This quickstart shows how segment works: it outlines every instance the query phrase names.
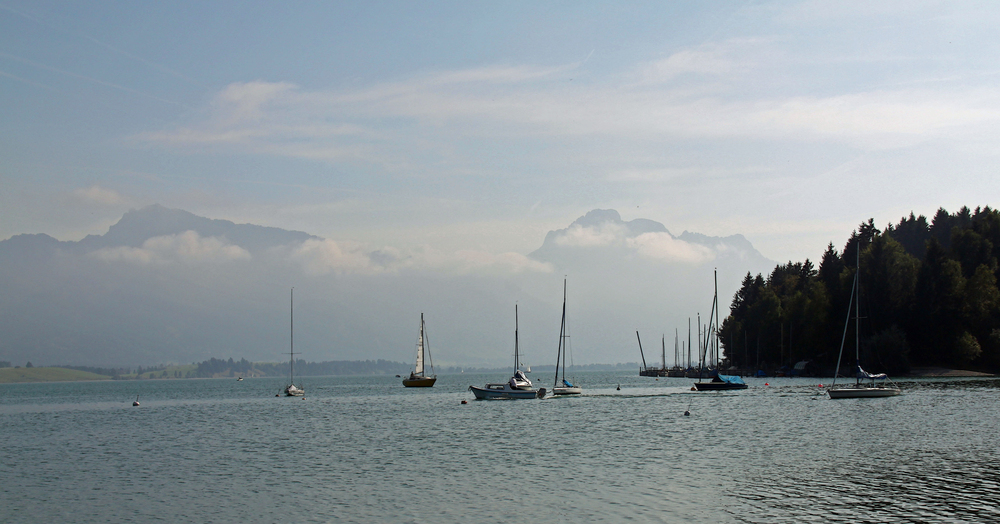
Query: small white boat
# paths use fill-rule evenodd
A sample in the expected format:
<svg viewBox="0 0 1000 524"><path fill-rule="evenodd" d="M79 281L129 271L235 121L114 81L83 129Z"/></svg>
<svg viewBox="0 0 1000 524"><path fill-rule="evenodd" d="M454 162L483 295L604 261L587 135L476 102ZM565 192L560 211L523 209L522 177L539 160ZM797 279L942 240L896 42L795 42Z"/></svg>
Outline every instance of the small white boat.
<svg viewBox="0 0 1000 524"><path fill-rule="evenodd" d="M860 242L856 254L857 259L855 276L850 300L848 306L848 312L838 358L838 362L833 383L827 391L830 399L861 398L874 398L896 396L901 394L900 388L890 381L885 373L873 374L866 371L860 365L859 315L860 289L859 277L860 271ZM836 382L851 314L851 305L854 306L856 349L855 370L856 384L837 387ZM877 380L882 382L876 384Z"/></svg>
<svg viewBox="0 0 1000 524"><path fill-rule="evenodd" d="M566 324L566 281L564 278L564 299L563 303L560 336L557 353L555 380L552 391L553 395L577 395L582 394L582 387L573 384L568 381L565 376L566 356L569 351L568 344L569 340L569 336ZM560 382L560 373L561 371L562 377Z"/></svg>
<svg viewBox="0 0 1000 524"><path fill-rule="evenodd" d="M303 387L294 385L294 288L292 288L290 297L290 381L289 385L284 388L283 392L285 396L304 396L305 392Z"/></svg>

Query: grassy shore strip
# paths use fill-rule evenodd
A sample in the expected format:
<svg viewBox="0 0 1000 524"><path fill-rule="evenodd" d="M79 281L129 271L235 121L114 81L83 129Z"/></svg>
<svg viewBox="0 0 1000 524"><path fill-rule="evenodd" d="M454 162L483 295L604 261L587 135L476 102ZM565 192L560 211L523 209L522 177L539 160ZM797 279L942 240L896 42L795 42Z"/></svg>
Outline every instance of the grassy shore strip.
<svg viewBox="0 0 1000 524"><path fill-rule="evenodd" d="M913 367L907 376L916 378L923 377L991 377L996 375L988 373L965 370L959 370L935 367Z"/></svg>
<svg viewBox="0 0 1000 524"><path fill-rule="evenodd" d="M0 383L54 382L57 381L78 381L101 380L110 380L111 377L88 372L56 367L39 367L25 368L0 368Z"/></svg>

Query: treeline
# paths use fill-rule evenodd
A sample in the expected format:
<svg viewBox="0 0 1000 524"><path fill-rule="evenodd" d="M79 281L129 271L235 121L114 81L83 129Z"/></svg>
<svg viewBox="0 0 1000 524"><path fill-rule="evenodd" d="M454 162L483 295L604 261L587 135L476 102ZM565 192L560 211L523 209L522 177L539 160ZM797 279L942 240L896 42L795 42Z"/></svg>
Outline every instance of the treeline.
<svg viewBox="0 0 1000 524"><path fill-rule="evenodd" d="M296 376L364 375L369 374L401 374L410 370L409 365L402 363L379 359L379 360L307 362L303 360L295 360L294 367ZM205 378L220 376L289 376L289 363L250 362L244 358L237 361L231 358L227 360L212 358L197 364L194 377Z"/></svg>
<svg viewBox="0 0 1000 524"><path fill-rule="evenodd" d="M930 222L923 216L908 216L880 231L871 219L854 231L840 253L830 243L817 268L811 261L778 265L767 278L747 274L718 333L729 365L773 371L800 361L808 361L811 374L831 374L837 364L837 357L846 324L846 343L841 368L853 372L855 322L846 323L855 273L860 269L860 352L866 370L901 374L918 365L1000 371L1000 291L997 284L1000 253L1000 212L987 207L971 210L965 207L953 215L940 208Z"/></svg>
<svg viewBox="0 0 1000 524"><path fill-rule="evenodd" d="M57 366L58 367L75 370L88 372L112 377L114 379L120 379L121 375L128 375L132 372L130 368L99 367L87 366L63 365Z"/></svg>

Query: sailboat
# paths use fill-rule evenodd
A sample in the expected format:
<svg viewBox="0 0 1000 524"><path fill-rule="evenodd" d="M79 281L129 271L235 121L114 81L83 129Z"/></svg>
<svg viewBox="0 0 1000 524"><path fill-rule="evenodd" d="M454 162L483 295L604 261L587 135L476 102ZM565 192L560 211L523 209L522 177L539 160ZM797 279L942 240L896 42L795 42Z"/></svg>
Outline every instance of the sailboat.
<svg viewBox="0 0 1000 524"><path fill-rule="evenodd" d="M294 288L292 288L290 296L290 378L289 385L284 388L284 394L287 396L304 396L305 392L303 387L294 385L294 298Z"/></svg>
<svg viewBox="0 0 1000 524"><path fill-rule="evenodd" d="M518 341L518 333L517 306L515 306L515 334L514 357L514 373L509 381L502 383L488 383L483 387L474 386L470 385L468 389L472 391L477 400L502 399L520 399L541 398L545 396L546 389L533 390L533 385L520 368Z"/></svg>
<svg viewBox="0 0 1000 524"><path fill-rule="evenodd" d="M582 393L582 387L574 385L566 380L565 375L565 366L566 356L568 349L567 343L569 338L566 325L566 281L564 278L564 296L559 344L557 354L555 379L552 391L554 395L577 395ZM562 375L561 384L560 386L560 371Z"/></svg>
<svg viewBox="0 0 1000 524"><path fill-rule="evenodd" d="M866 371L860 366L859 319L860 286L859 281L860 268L859 261L860 241L857 247L856 271L843 334L833 383L827 391L830 399L888 397L899 395L902 390L889 380L886 374L873 374ZM850 319L852 304L855 309L854 315L855 319L856 381L855 385L843 385L837 388L836 383ZM876 380L883 381L876 384ZM887 386L886 381L890 382Z"/></svg>
<svg viewBox="0 0 1000 524"><path fill-rule="evenodd" d="M718 344L718 302L717 279L717 270L715 273L715 292L712 309L709 316L709 320L708 331L705 338L704 346L701 353L702 363L699 369L699 381L693 385L699 391L711 391L745 389L749 387L740 377L733 375L723 375L717 372L721 367L718 361L719 357ZM715 368L716 372L711 381L707 382L702 382L701 371L705 364L704 360L711 342L711 336L708 334L714 334L716 347L715 355L717 360ZM713 321L716 327L713 330Z"/></svg>
<svg viewBox="0 0 1000 524"><path fill-rule="evenodd" d="M417 342L417 353L415 367L408 378L404 379L401 383L406 387L432 387L436 381L436 375L433 374L433 367L430 354L429 345L426 335L423 314L421 312L421 318L419 334ZM425 375L425 361L429 366L432 374L429 376Z"/></svg>

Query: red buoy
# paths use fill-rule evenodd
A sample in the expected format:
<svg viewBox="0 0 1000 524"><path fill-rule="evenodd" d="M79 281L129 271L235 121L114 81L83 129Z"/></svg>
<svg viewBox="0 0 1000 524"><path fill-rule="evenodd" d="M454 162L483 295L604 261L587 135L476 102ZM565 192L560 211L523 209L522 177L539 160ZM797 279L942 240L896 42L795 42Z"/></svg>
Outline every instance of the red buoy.
<svg viewBox="0 0 1000 524"><path fill-rule="evenodd" d="M765 383L765 386L769 386L769 383Z"/></svg>

